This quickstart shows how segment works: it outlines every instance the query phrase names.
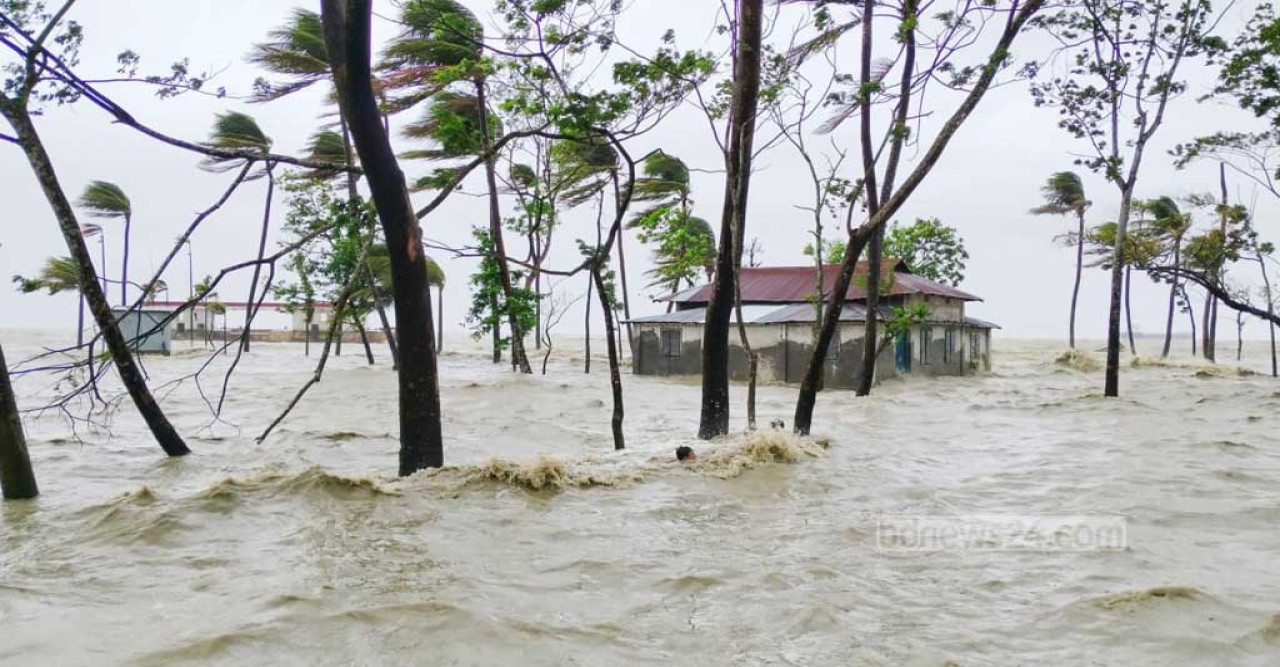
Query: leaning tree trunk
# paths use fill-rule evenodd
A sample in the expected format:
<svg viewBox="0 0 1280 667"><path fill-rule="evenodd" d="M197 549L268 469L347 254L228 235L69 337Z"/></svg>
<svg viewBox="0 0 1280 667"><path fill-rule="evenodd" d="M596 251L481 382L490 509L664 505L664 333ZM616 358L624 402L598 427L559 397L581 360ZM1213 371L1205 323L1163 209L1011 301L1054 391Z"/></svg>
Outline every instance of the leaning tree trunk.
<svg viewBox="0 0 1280 667"><path fill-rule="evenodd" d="M367 336L367 332L362 322L360 321L359 316L355 316L352 320L355 327L356 327L365 352L368 365L374 365L375 361L370 343Z"/></svg>
<svg viewBox="0 0 1280 667"><path fill-rule="evenodd" d="M1075 335L1078 298L1081 284L1083 263L1085 228L1084 210L1077 211L1078 227L1076 254L1076 265L1069 320L1069 348L1075 349Z"/></svg>
<svg viewBox="0 0 1280 667"><path fill-rule="evenodd" d="M1214 298L1211 292L1206 292L1202 315L1203 319L1201 329L1201 350L1205 359L1211 361L1215 361L1214 356L1211 319L1214 310L1213 308Z"/></svg>
<svg viewBox="0 0 1280 667"><path fill-rule="evenodd" d="M611 305L606 297L605 287L598 265L593 264L591 272L597 291L602 309L606 331L607 348L609 361L613 407L611 424L615 450L621 450L625 448L623 429L624 410L623 403L623 391L619 365L618 348L614 332L614 320Z"/></svg>
<svg viewBox="0 0 1280 667"><path fill-rule="evenodd" d="M709 439L728 433L729 427L729 337L737 284L735 267L739 265L745 231L745 224L761 73L762 29L763 0L739 0L739 25L733 69L734 87L728 126L729 146L726 155L726 183L715 275L711 298L706 311L702 344L701 370L702 374L701 411L698 437Z"/></svg>
<svg viewBox="0 0 1280 667"><path fill-rule="evenodd" d="M496 174L496 158L492 156L485 162L485 171L488 190L490 231L496 261L498 266L500 282L508 308L508 325L510 329L512 360L522 374L532 374L532 370L525 353L523 340L524 332L517 311L513 306L514 300L514 289L505 247L498 197L498 188ZM482 150L486 153L490 152L491 140L488 124L489 120L486 96L486 84L482 81L476 81L476 88Z"/></svg>
<svg viewBox="0 0 1280 667"><path fill-rule="evenodd" d="M6 500L17 500L35 498L39 493L26 444L22 425L2 348L0 346L0 492Z"/></svg>
<svg viewBox="0 0 1280 667"><path fill-rule="evenodd" d="M621 283L623 311L626 320L625 325L629 353L633 358L635 353L632 320L629 301L628 275L624 247L624 230L619 228L617 243L619 266L619 274ZM620 186L618 173L615 169L611 174L615 201L619 199Z"/></svg>
<svg viewBox="0 0 1280 667"><path fill-rule="evenodd" d="M1176 298L1178 291L1178 279L1176 275L1171 279L1168 303L1168 309L1166 323L1165 337L1161 357L1163 359L1169 356L1171 349ZM1180 251L1181 239L1176 238L1174 248L1174 266L1176 270L1180 264Z"/></svg>
<svg viewBox="0 0 1280 667"><path fill-rule="evenodd" d="M443 466L443 442L436 353L434 348L432 311L421 232L409 195L407 185L384 127L372 84L371 55L371 0L322 0L324 31L337 91L384 231L391 266L396 318L400 330L399 347L401 362L398 374L400 438L399 474L406 477L420 469Z"/></svg>
<svg viewBox="0 0 1280 667"><path fill-rule="evenodd" d="M272 206L275 184L272 162L267 161L266 166L268 185L257 255L257 261L254 265L248 297L245 307L245 319L244 330L242 334L241 349L246 352L250 350L251 342L251 329L252 323L257 313L257 290L269 232ZM263 290L268 288L264 285Z"/></svg>
<svg viewBox="0 0 1280 667"><path fill-rule="evenodd" d="M496 315L499 311L499 305L496 295L491 295L490 302L490 306L491 310L495 315L491 330L492 336L492 364L501 364L502 354L500 323L500 318Z"/></svg>
<svg viewBox="0 0 1280 667"><path fill-rule="evenodd" d="M1124 305L1126 324L1126 328L1131 355L1137 355L1132 323L1131 306L1131 267L1126 267L1124 279Z"/></svg>
<svg viewBox="0 0 1280 667"><path fill-rule="evenodd" d="M0 96L0 112L10 123L54 214L71 257L78 266L80 286L118 371L121 381L157 442L169 456L184 456L190 451L155 400L113 315L105 293L98 281L91 258L72 207L58 179L51 160L44 147L26 109Z"/></svg>

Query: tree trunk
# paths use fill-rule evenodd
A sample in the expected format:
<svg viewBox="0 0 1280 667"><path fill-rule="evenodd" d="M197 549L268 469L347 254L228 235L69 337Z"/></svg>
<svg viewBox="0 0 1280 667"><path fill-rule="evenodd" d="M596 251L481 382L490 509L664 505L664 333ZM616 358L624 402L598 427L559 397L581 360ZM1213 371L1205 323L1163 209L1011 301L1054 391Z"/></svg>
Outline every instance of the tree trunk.
<svg viewBox="0 0 1280 667"><path fill-rule="evenodd" d="M120 284L121 298L121 307L127 307L129 305L127 293L128 285L128 271L130 251L131 223L131 213L124 215L125 226L122 261L121 286Z"/></svg>
<svg viewBox="0 0 1280 667"><path fill-rule="evenodd" d="M1211 361L1215 361L1214 356L1213 342L1211 336L1211 318L1213 314L1213 306L1214 298L1211 292L1206 292L1202 315L1202 322L1201 333L1202 337L1201 344L1201 350L1205 359Z"/></svg>
<svg viewBox="0 0 1280 667"><path fill-rule="evenodd" d="M763 0L739 0L737 45L733 66L734 87L728 126L729 144L726 156L726 182L717 260L712 294L706 312L702 342L702 383L700 423L698 437L709 439L728 433L729 428L729 338L731 318L737 287L736 267L740 265L745 227L761 72Z"/></svg>
<svg viewBox="0 0 1280 667"><path fill-rule="evenodd" d="M1242 336L1242 332L1244 324L1243 319L1243 313L1237 311L1237 362L1240 363L1242 356L1242 349L1243 345Z"/></svg>
<svg viewBox="0 0 1280 667"><path fill-rule="evenodd" d="M0 97L0 112L10 123L52 209L71 257L78 265L81 291L98 326L123 384L158 444L169 456L182 456L191 452L169 421L149 390L129 347L112 313L104 291L98 282L91 258L72 208L59 182L51 160L44 147L26 109Z"/></svg>
<svg viewBox="0 0 1280 667"><path fill-rule="evenodd" d="M345 333L343 325L338 323L335 348L335 356L341 357L342 352L342 346Z"/></svg>
<svg viewBox="0 0 1280 667"><path fill-rule="evenodd" d="M1083 263L1085 228L1084 210L1077 211L1078 227L1076 254L1076 266L1071 303L1069 323L1069 345L1070 349L1075 349L1075 334L1079 292L1081 283Z"/></svg>
<svg viewBox="0 0 1280 667"><path fill-rule="evenodd" d="M368 365L374 365L375 361L365 328L359 318L359 316L355 316L352 320L354 325L357 329L365 352Z"/></svg>
<svg viewBox="0 0 1280 667"><path fill-rule="evenodd" d="M1124 281L1124 304L1126 324L1126 328L1131 355L1137 355L1132 323L1131 306L1131 267L1126 267Z"/></svg>
<svg viewBox="0 0 1280 667"><path fill-rule="evenodd" d="M498 188L496 174L496 157L490 157L485 164L485 171L489 196L489 220L495 258L499 269L499 275L504 297L507 303L508 324L511 336L511 351L513 363L523 374L532 374L523 343L524 332L515 308L512 307L514 290L505 247L498 196ZM491 142L488 124L488 113L486 95L486 84L482 81L476 81L476 86L482 148L486 153L490 150Z"/></svg>
<svg viewBox="0 0 1280 667"><path fill-rule="evenodd" d="M437 320L437 328L436 349L437 355L441 352L443 348L443 285L437 286L437 311L438 315Z"/></svg>
<svg viewBox="0 0 1280 667"><path fill-rule="evenodd" d="M39 493L26 444L22 425L2 348L0 346L0 492L6 500L22 500L36 497Z"/></svg>
<svg viewBox="0 0 1280 667"><path fill-rule="evenodd" d="M1266 267L1266 263L1260 251L1256 255L1260 266L1265 291L1266 289L1266 299L1267 311L1269 318L1274 318L1275 313L1274 304L1274 296ZM1276 339L1275 324L1274 319L1269 319L1268 325L1270 340L1271 364L1272 373L1273 377L1278 377Z"/></svg>
<svg viewBox="0 0 1280 667"><path fill-rule="evenodd" d="M1176 298L1178 291L1178 279L1175 275L1171 280L1168 302L1168 311L1166 321L1165 337L1161 357L1163 359L1169 356L1171 349ZM1181 237L1175 238L1174 255L1174 264L1175 270L1180 264L1180 253Z"/></svg>
<svg viewBox="0 0 1280 667"><path fill-rule="evenodd" d="M250 350L251 340L251 325L257 313L256 301L258 284L270 226L271 212L275 183L273 169L274 165L269 160L266 164L266 171L268 179L268 187L257 255L258 262L254 265L248 298L245 307L245 321L243 334L241 342L241 349L246 352ZM263 286L264 297L267 286Z"/></svg>
<svg viewBox="0 0 1280 667"><path fill-rule="evenodd" d="M396 318L400 333L399 407L400 436L399 475L408 476L421 469L443 466L443 442L436 353L432 334L433 323L421 229L412 206L404 176L398 166L373 92L370 60L371 0L322 0L325 37L340 103L346 116L384 232L391 265Z"/></svg>
<svg viewBox="0 0 1280 667"><path fill-rule="evenodd" d="M370 286L371 296L375 310L378 315L380 327L384 335L393 364L393 370L399 370L399 355L394 333L390 325L376 280L366 261L365 268Z"/></svg>
<svg viewBox="0 0 1280 667"><path fill-rule="evenodd" d="M590 343L591 333L591 316L590 316L592 296L592 291L594 284L594 276L589 276L588 290L586 296L584 308L585 313L584 320L584 374L589 374L591 365L591 347Z"/></svg>
<svg viewBox="0 0 1280 667"><path fill-rule="evenodd" d="M619 229L617 242L620 282L621 280L623 312L626 321L625 326L629 353L633 359L635 354L632 320L629 302L629 289L624 247L624 229ZM618 173L615 169L611 174L615 199L616 202L620 197L619 193L620 189Z"/></svg>
<svg viewBox="0 0 1280 667"><path fill-rule="evenodd" d="M1104 383L1104 396L1115 397L1119 395L1119 377L1121 340L1120 336L1121 312L1125 271L1127 267L1124 261L1123 249L1125 245L1133 194L1132 187L1127 187L1122 191L1119 213L1117 217L1115 246L1112 260L1105 376Z"/></svg>
<svg viewBox="0 0 1280 667"><path fill-rule="evenodd" d="M499 305L496 296L491 296L490 303L490 307L495 316L492 328L492 363L497 364L501 363L502 359L501 334L500 329L501 325L500 320L496 315L499 311Z"/></svg>
<svg viewBox="0 0 1280 667"><path fill-rule="evenodd" d="M1184 301L1187 305L1187 312L1189 320L1189 324L1191 333L1190 339L1191 343L1191 355L1193 359L1198 355L1197 344L1197 337L1196 320L1192 303L1186 291L1184 284L1180 289Z"/></svg>
<svg viewBox="0 0 1280 667"><path fill-rule="evenodd" d="M615 450L621 450L625 448L623 429L624 408L623 403L623 393L618 354L618 348L614 334L614 322L612 310L612 306L606 296L605 287L598 264L593 264L591 274L597 290L605 323L613 406L611 424Z"/></svg>
<svg viewBox="0 0 1280 667"><path fill-rule="evenodd" d="M83 338L84 338L85 300L83 293L78 291L79 300L78 309L77 340L77 346L83 346L84 343Z"/></svg>
<svg viewBox="0 0 1280 667"><path fill-rule="evenodd" d="M311 327L312 319L309 317L305 319L304 326L304 356L309 356L309 350L311 339Z"/></svg>
<svg viewBox="0 0 1280 667"><path fill-rule="evenodd" d="M870 394L874 381L878 347L875 343L879 338L878 329L878 304L881 288L882 247L884 232L883 227L871 238L868 248L869 259L868 263L865 329L863 340L863 358L858 372L856 396L866 396Z"/></svg>

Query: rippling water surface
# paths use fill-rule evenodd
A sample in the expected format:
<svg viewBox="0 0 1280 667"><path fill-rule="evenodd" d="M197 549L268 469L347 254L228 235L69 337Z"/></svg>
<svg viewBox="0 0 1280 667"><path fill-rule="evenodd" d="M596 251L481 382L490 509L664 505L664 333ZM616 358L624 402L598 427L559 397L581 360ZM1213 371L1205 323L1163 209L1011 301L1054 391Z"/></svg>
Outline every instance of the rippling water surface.
<svg viewBox="0 0 1280 667"><path fill-rule="evenodd" d="M1099 398L1100 375L1055 365L1056 343L998 340L991 376L890 382L868 400L835 391L821 395L814 430L830 445L769 433L708 444L694 441L699 388L692 382L626 376L628 451L612 452L604 363L589 377L566 358L543 377L517 377L474 352L442 357L448 470L396 480L395 380L384 360L371 369L350 345L291 418L262 446L252 441L311 372L299 346L256 344L234 377L221 422L215 422L191 381L172 390L164 404L197 453L182 460L164 460L127 407L113 417L110 434L78 425L79 440L53 412L27 426L43 494L38 501L0 505L0 664L36 664L869 665L1280 665L1280 384L1269 377L1184 363L1125 368L1121 400ZM910 552L877 549L877 519L901 516L1086 515L1127 519L1127 549L1073 552L957 550ZM204 357L184 352L146 362L155 385L191 371ZM762 420L791 419L794 388L765 387L759 409ZM3 339L11 362L37 350L41 338L11 332ZM17 387L24 406L37 405L52 389L29 377ZM670 459L680 443L698 447L700 462L683 467ZM201 384L216 401L221 360ZM1260 348L1247 350L1246 367L1263 368Z"/></svg>

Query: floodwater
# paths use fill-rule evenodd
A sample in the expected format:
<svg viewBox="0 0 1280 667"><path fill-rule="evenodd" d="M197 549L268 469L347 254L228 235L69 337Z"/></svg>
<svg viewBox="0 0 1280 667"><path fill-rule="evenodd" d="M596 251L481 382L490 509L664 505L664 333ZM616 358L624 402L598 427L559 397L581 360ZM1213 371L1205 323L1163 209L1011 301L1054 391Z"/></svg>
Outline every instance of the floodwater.
<svg viewBox="0 0 1280 667"><path fill-rule="evenodd" d="M384 360L371 369L351 345L278 432L261 446L252 441L311 373L299 346L258 344L240 365L218 423L189 380L169 393L164 403L196 452L183 460L165 460L126 406L112 419L110 435L78 424L79 440L55 412L28 424L42 498L0 506L0 664L872 665L1280 665L1280 383L1265 375L1239 375L1233 362L1214 370L1189 362L1124 369L1122 399L1101 399L1100 375L1054 364L1060 343L997 339L990 376L888 382L869 400L836 391L820 396L813 441L770 432L711 443L694 442L698 389L694 382L625 376L628 450L611 451L606 365L584 377L576 360L553 361L546 377L519 377L486 362L478 348L442 357L448 470L396 480L395 380ZM910 550L877 541L877 525L909 516L957 522L988 517L1076 516L1128 524L1120 548L999 549L988 543ZM146 359L154 385L190 372L203 357L182 351L169 359ZM759 408L762 421L790 419L795 389L765 386ZM3 338L11 364L37 348L38 338L10 332ZM26 377L18 387L25 408L49 394L48 381ZM671 460L677 445L694 444L701 460L685 466ZM216 401L221 360L201 383ZM1264 368L1263 350L1250 347L1245 366Z"/></svg>

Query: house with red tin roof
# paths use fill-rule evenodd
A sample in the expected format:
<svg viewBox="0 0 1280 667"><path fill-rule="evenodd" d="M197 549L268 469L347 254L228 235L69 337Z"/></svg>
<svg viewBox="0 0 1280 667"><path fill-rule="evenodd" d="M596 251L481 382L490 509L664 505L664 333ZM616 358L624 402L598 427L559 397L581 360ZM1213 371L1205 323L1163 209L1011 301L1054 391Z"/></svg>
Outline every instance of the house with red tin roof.
<svg viewBox="0 0 1280 667"><path fill-rule="evenodd" d="M887 337L874 342L878 349L876 380L904 374L937 375L963 375L990 370L990 336L996 325L966 315L966 305L982 298L956 288L918 275L902 260L887 258L882 263L881 294L875 316L885 323L895 317L895 309L927 309L927 317L890 341ZM817 295L825 292L837 281L839 265L826 265L820 273L815 266L741 268L740 275L742 318L750 345L759 358L759 381L765 382L799 383L813 351ZM698 375L701 371L701 334L712 287L709 283L659 299L668 303L668 313L630 320L634 336L634 373L644 375ZM852 388L862 363L867 311L867 263L858 266L845 299L836 335L825 356L824 387ZM730 337L730 373L736 379L747 379L748 359L736 331Z"/></svg>

